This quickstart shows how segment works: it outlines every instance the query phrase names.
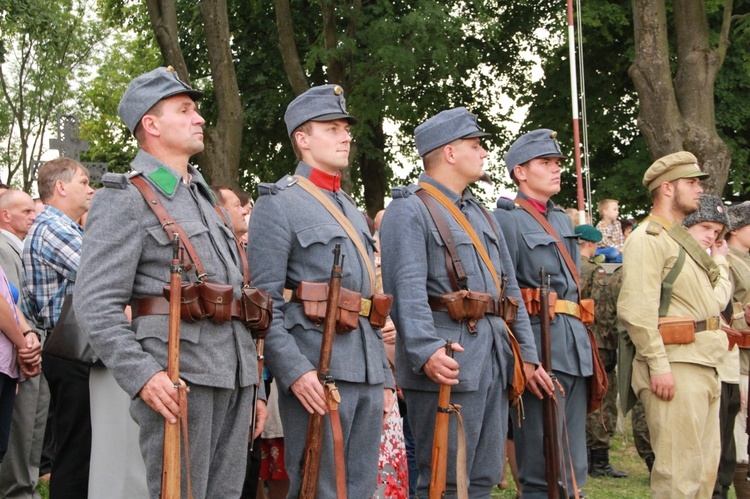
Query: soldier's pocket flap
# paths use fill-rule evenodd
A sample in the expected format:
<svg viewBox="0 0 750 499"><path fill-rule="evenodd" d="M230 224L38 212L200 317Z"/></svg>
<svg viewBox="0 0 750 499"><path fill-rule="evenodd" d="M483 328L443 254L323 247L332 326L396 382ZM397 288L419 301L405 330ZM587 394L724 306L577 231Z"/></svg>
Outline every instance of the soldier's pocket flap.
<svg viewBox="0 0 750 499"><path fill-rule="evenodd" d="M300 230L296 234L298 241L303 248L307 248L316 243L326 245L336 238L348 238L343 228L336 224L320 224L318 225L310 226Z"/></svg>
<svg viewBox="0 0 750 499"><path fill-rule="evenodd" d="M208 228L200 221L186 221L178 223L182 228L189 238L191 238L200 234L208 232ZM163 228L159 225L153 226L146 229L151 236L158 244L163 246L171 244L171 240Z"/></svg>
<svg viewBox="0 0 750 499"><path fill-rule="evenodd" d="M555 244L557 240L545 232L523 232L522 236L526 244L530 249L534 249L538 246Z"/></svg>
<svg viewBox="0 0 750 499"><path fill-rule="evenodd" d="M461 245L473 245L471 238L465 232L461 231L452 231L451 233L454 239L455 243L457 247ZM440 234L437 230L431 230L433 237L437 243L441 246L445 246L444 242Z"/></svg>

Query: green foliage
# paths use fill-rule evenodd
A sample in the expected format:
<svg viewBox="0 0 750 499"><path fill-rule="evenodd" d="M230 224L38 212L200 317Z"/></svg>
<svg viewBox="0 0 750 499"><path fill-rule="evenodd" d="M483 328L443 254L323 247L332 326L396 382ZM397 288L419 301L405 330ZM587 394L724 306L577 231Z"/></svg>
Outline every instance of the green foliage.
<svg viewBox="0 0 750 499"><path fill-rule="evenodd" d="M633 47L632 4L630 0L605 0L598 2L586 2L583 7L583 45L585 64L585 90L586 94L593 212L599 200L607 198L619 199L621 215L642 215L651 205L648 193L641 183L642 176L651 161L644 141L636 125L638 98L627 72L634 59ZM726 190L725 199L748 198L747 187L750 180L750 167L748 156L750 105L745 98L750 84L748 32L748 23L746 19L734 24L730 37L731 43L724 65L716 80L716 117L719 134L727 143L734 157ZM528 118L523 127L525 131L544 127L556 129L572 157L572 135L568 50L566 41L554 49L543 62L544 76L525 96L521 95L517 102L530 105ZM576 206L574 166L571 158L569 174L563 179L562 191L555 199L563 206ZM717 39L724 1L716 0L706 3L713 39ZM737 0L734 7L735 12L746 12L750 6L749 0ZM558 26L556 33L562 38L565 26Z"/></svg>
<svg viewBox="0 0 750 499"><path fill-rule="evenodd" d="M32 161L39 159L46 149L49 128L54 127L56 115L72 111L73 81L86 77L87 63L92 50L102 39L104 34L100 25L88 15L86 1L62 0L50 3L43 0L30 0L23 2L3 0L0 11L0 43L2 90L2 107L6 108L0 115L0 166L7 174L7 182L28 191L32 188L34 170Z"/></svg>

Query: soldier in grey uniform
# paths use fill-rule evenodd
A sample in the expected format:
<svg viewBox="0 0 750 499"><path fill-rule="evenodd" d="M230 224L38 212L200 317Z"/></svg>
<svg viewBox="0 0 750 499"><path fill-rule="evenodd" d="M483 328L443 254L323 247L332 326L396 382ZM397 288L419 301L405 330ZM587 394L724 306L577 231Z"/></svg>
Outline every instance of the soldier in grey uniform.
<svg viewBox="0 0 750 499"><path fill-rule="evenodd" d="M586 442L585 428L587 399L586 378L593 373L591 346L585 326L578 317L557 311L551 322L552 367L565 392L565 398L558 397L558 422L566 421L568 439L564 442L561 456L572 458L577 487L582 487L587 475ZM525 199L545 218L558 234L573 261L579 266L580 256L577 241L570 218L549 199L560 191L561 161L565 158L556 139L556 133L544 128L523 135L513 143L504 159L511 177L518 187L518 197ZM540 288L540 267L549 275L551 291L557 292L557 301L578 302L578 291L575 280L564 261L554 240L532 216L509 199L500 198L495 213L504 234L520 288ZM525 419L520 422L522 428L513 427L519 476L525 498L547 497L543 448L542 400L527 391L523 396ZM540 317L533 315L530 319L535 338L537 350L541 351ZM569 493L574 493L571 477L567 472ZM518 418L512 413L514 426L519 424Z"/></svg>
<svg viewBox="0 0 750 499"><path fill-rule="evenodd" d="M494 484L499 483L504 463L504 446L508 417L508 385L513 379L514 359L506 326L498 315L489 312L475 324L476 332L471 332L466 322L457 322L446 312L432 308L429 300L454 290L446 265L446 248L424 203L415 193L423 187L413 185L393 189L393 201L387 209L382 223L381 240L384 289L395 297L392 317L397 327L396 356L396 379L407 403L409 423L414 433L419 471L417 496L427 497L430 483L432 446L440 385L452 385L451 403L460 405L466 431L466 470L470 497L489 497ZM477 126L477 117L461 107L439 113L416 128L415 140L426 170L418 180L439 190L468 220L488 254L497 273L507 276L507 296L521 299L506 245L498 226L467 188L481 178L486 151L481 147L479 137L488 135ZM495 301L501 298L490 271L473 246L469 235L447 209L441 206L468 278L466 285L469 290L489 293ZM520 306L513 328L521 349L527 376L532 375L538 362L527 312ZM456 497L456 424L450 426L446 497ZM456 353L453 359L445 354L445 342L451 339Z"/></svg>
<svg viewBox="0 0 750 499"><path fill-rule="evenodd" d="M164 422L175 423L179 415L178 392L166 373L169 321L164 305L163 286L170 282L170 266L173 256L172 243L146 201L129 179L139 174L155 192L165 209L186 232L211 282L233 285L235 301L239 297L243 279L241 258L232 233L215 210L215 201L202 176L188 161L191 156L203 150L203 121L194 102L203 95L180 81L173 69L162 67L133 79L123 96L117 111L141 147L131 165L134 172L128 175L108 174L103 179L105 187L95 195L89 214L74 299L77 317L102 361L113 373L119 385L132 397L130 412L140 428L140 444L146 467L150 497L160 497ZM190 323L181 320L180 377L190 386L188 430L190 437L192 490L195 498L240 497L248 436L253 399L253 386L258 380L256 353L251 335L242 323L235 319L218 324L206 318ZM265 421L265 404L259 402L257 433L261 432ZM124 312L127 305L133 305L133 321L129 322ZM183 492L187 474L183 463ZM151 311L144 309L150 299Z"/></svg>
<svg viewBox="0 0 750 499"><path fill-rule="evenodd" d="M316 372L320 351L322 326L308 319L300 302L283 300L284 288L296 291L300 282L329 282L333 260L332 250L338 242L344 257L342 287L362 294L362 298L370 300L372 284L362 256L345 230L323 204L302 188L295 176L286 176L274 184L261 184L257 201L250 219L248 251L251 274L256 285L269 291L274 301L274 319L265 344L267 365L279 386L279 408L284 429L286 469L290 479L289 497L297 497L301 485L302 461L309 415L315 411L324 415L327 410L323 389ZM348 497L370 497L377 485L378 460L382 419L393 403L394 384L380 332L372 328L366 317L359 317L359 327L334 337L329 374L335 379L342 400L339 411L345 446ZM293 147L299 161L294 175L306 178L349 220L372 262L374 243L364 218L348 195L340 189L341 170L347 168L351 141L350 126L357 121L347 113L343 89L336 84L310 88L289 104L284 118ZM333 448L330 426L326 417L317 496L327 498L336 496Z"/></svg>

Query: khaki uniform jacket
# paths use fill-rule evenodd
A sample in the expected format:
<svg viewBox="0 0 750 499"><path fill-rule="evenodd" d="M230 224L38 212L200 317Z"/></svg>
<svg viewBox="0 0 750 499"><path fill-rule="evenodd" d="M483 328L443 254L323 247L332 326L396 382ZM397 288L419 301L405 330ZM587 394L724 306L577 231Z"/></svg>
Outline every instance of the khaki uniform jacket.
<svg viewBox="0 0 750 499"><path fill-rule="evenodd" d="M734 291L732 300L733 310L733 318L732 327L737 330L748 329L749 326L745 320L744 315L744 307L750 300L750 253L740 251L730 247L730 254L727 259L729 263L730 273L730 278L732 282ZM741 374L747 375L749 371L750 350L746 350L741 357Z"/></svg>
<svg viewBox="0 0 750 499"><path fill-rule="evenodd" d="M665 227L652 230L657 224L653 222L643 224L636 228L627 239L623 253L623 283L618 302L618 316L626 328L636 348L636 359L647 361L652 376L671 372L670 362L683 362L716 367L722 362L728 347L727 335L721 330L705 331L696 334L696 341L690 344L678 345L664 345L658 327L660 296L662 282L677 260L679 249L678 243L669 236ZM719 305L716 293L707 274L688 254L682 270L675 281L671 301L667 313L667 317L688 317L698 321L720 314L724 307ZM714 257L718 265L726 265L724 257ZM722 273L720 281L727 280L726 274Z"/></svg>

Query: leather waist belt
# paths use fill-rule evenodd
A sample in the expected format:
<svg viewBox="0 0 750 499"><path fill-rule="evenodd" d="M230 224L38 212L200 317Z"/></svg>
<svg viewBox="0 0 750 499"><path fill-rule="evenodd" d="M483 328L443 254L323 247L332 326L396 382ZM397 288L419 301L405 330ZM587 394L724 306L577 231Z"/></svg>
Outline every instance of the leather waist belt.
<svg viewBox="0 0 750 499"><path fill-rule="evenodd" d="M700 332L713 330L717 330L721 329L720 317L716 316L714 317L710 317L704 320L698 321L695 322L695 332Z"/></svg>
<svg viewBox="0 0 750 499"><path fill-rule="evenodd" d="M142 298L131 301L132 317L133 319L144 316L151 315L169 315L169 301L163 297L156 296L152 297ZM242 308L240 299L233 299L231 305L231 312L232 318L242 320Z"/></svg>
<svg viewBox="0 0 750 499"><path fill-rule="evenodd" d="M575 317L581 320L581 313L579 304L575 302L559 299L557 299L555 303L554 309L555 313L560 313L570 315Z"/></svg>
<svg viewBox="0 0 750 499"><path fill-rule="evenodd" d="M372 309L372 300L364 298L360 298L360 302L359 315L366 318L370 317ZM302 303L303 301L298 295L295 291L292 295L291 301L297 303Z"/></svg>
<svg viewBox="0 0 750 499"><path fill-rule="evenodd" d="M695 333L712 330L721 330L721 324L720 319L717 315L704 320L696 321L688 317L665 317L659 318L658 326L662 339L664 345L685 344L689 344L695 342Z"/></svg>
<svg viewBox="0 0 750 499"><path fill-rule="evenodd" d="M429 305L432 311L448 312L448 309L445 303L442 302L440 297L436 297L430 296L428 300ZM501 311L502 309L499 301L492 298L487 304L485 314L496 315L501 315Z"/></svg>

